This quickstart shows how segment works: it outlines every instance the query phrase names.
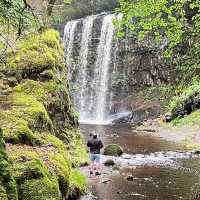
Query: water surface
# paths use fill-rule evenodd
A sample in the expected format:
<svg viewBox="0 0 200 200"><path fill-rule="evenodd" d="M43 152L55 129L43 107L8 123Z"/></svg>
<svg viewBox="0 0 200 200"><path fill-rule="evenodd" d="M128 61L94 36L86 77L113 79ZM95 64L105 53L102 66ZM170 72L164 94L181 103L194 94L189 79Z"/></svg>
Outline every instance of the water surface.
<svg viewBox="0 0 200 200"><path fill-rule="evenodd" d="M104 168L102 175L99 177L90 177L88 181L89 189L88 194L81 199L86 200L90 200L94 199L103 200L141 200L139 199L148 200L177 200L182 199L187 200L198 199L198 194L200 190L200 161L198 158L182 159L174 157L173 162L176 164L171 166L163 164L163 166L151 166L141 163L141 165L133 166L123 166L117 171L110 168ZM125 153L134 154L132 155L139 154L148 155L153 154L159 157L159 152L167 152L172 151L177 153L186 151L184 146L171 141L167 141L150 133L147 134L135 131L133 127L128 125L108 125L104 126L100 125L81 125L81 129L86 141L89 137L89 134L94 132L98 133L104 144L115 143L120 144L124 149ZM133 181L129 181L126 179L127 175L133 175ZM106 179L110 181L106 184L102 182Z"/></svg>

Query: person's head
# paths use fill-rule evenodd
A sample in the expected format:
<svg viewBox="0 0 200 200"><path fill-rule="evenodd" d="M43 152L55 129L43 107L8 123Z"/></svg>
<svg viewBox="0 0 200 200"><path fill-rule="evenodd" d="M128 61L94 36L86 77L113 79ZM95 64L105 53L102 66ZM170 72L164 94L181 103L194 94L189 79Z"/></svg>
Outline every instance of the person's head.
<svg viewBox="0 0 200 200"><path fill-rule="evenodd" d="M97 134L95 132L93 135L93 139L97 139Z"/></svg>

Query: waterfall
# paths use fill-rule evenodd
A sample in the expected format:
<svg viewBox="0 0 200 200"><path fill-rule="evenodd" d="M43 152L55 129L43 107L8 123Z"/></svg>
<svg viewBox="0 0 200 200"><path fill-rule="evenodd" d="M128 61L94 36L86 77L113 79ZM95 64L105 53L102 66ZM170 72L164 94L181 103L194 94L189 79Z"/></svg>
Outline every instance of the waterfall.
<svg viewBox="0 0 200 200"><path fill-rule="evenodd" d="M94 102L96 105L95 109L96 119L98 122L103 123L106 119L106 103L108 88L108 74L111 57L112 42L114 33L114 27L112 23L113 19L114 19L115 15L111 14L106 16L105 16L102 23L101 34L100 40L97 52L96 70L97 70L95 74L98 78L99 83L96 87L96 91L98 91L97 96L96 102Z"/></svg>
<svg viewBox="0 0 200 200"><path fill-rule="evenodd" d="M89 43L91 42L92 32L93 23L96 17L97 16L89 16L83 20L82 36L81 40L81 44L79 61L79 65L80 71L79 71L77 80L79 81L80 89L79 102L80 100L79 107L80 117L80 121L82 121L86 119L91 117L87 114L89 113L87 105L88 99L88 87L89 77L87 71L88 57Z"/></svg>
<svg viewBox="0 0 200 200"><path fill-rule="evenodd" d="M70 68L69 71L70 74L69 77L75 77L71 83L79 89L73 92L73 100L77 110L80 114L80 121L90 123L104 123L108 118L110 103L106 101L112 98L109 96L113 94L109 92L110 75L111 57L113 46L113 38L115 31L114 27L112 23L113 19L115 18L115 14L106 14L102 15L95 15L89 16L83 19L68 22L65 27L65 32L64 36L66 56L66 62ZM73 48L78 49L79 53L78 58L74 58L71 60ZM76 40L74 34L79 21L82 25L77 34ZM72 69L73 62L77 66L76 70ZM97 18L100 19L101 23L94 23ZM79 37L80 42L79 46L77 46L77 37ZM96 28L96 35L94 32L93 28Z"/></svg>
<svg viewBox="0 0 200 200"><path fill-rule="evenodd" d="M72 61L71 63L72 59L73 43L75 35L75 31L78 21L79 20L73 20L75 21L71 21L66 24L64 31L65 50L66 53L65 54L66 63L68 68L68 72L69 78L71 78L70 75L71 77Z"/></svg>

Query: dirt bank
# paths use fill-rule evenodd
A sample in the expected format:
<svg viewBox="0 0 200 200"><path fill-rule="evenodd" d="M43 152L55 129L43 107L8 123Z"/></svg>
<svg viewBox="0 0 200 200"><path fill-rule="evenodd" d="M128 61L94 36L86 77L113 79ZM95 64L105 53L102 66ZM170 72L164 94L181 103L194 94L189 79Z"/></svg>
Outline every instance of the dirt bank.
<svg viewBox="0 0 200 200"><path fill-rule="evenodd" d="M190 126L186 125L178 127L176 127L168 123L166 123L162 122L162 119L158 118L159 119L152 120L148 120L145 122L140 126L136 128L136 131L149 132L149 133L165 139L171 141L177 142L184 143L188 149L196 149L200 148L200 127L198 126Z"/></svg>

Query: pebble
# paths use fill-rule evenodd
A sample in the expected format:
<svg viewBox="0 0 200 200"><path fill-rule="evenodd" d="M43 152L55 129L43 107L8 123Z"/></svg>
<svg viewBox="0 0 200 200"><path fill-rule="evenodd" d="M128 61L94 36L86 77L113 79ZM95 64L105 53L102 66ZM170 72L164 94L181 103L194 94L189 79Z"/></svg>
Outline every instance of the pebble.
<svg viewBox="0 0 200 200"><path fill-rule="evenodd" d="M108 178L104 178L103 180L102 178L102 183L106 184L110 182L112 182L112 180Z"/></svg>

